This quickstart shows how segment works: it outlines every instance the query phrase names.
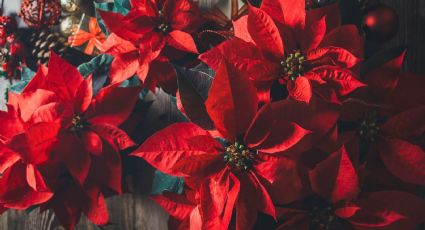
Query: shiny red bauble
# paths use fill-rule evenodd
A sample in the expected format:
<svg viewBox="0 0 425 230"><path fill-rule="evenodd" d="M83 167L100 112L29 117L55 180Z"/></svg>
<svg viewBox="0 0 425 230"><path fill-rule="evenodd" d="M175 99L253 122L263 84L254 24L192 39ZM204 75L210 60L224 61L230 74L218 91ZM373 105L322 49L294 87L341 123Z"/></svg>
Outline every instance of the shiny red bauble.
<svg viewBox="0 0 425 230"><path fill-rule="evenodd" d="M397 33L399 24L399 20L397 12L391 7L381 4L377 4L366 9L363 14L363 29L366 35L366 40L374 42L385 42L393 38Z"/></svg>

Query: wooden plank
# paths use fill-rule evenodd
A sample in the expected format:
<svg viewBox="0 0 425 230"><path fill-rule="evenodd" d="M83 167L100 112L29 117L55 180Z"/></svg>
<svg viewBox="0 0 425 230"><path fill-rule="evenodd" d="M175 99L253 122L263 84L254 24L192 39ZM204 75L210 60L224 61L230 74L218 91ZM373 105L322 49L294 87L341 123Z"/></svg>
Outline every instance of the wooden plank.
<svg viewBox="0 0 425 230"><path fill-rule="evenodd" d="M425 73L425 1L421 0L380 0L381 3L394 7L399 15L399 30L397 36L390 41L382 44L377 45L378 48L393 47L402 45L406 45L408 50L406 58L406 70L418 73Z"/></svg>

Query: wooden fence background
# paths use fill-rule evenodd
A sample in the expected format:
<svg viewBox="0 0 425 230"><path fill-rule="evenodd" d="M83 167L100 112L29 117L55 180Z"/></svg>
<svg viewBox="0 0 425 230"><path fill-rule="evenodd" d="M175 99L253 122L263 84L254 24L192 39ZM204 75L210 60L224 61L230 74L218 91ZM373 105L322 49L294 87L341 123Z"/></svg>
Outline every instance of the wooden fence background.
<svg viewBox="0 0 425 230"><path fill-rule="evenodd" d="M399 14L400 22L400 28L397 36L389 42L381 44L371 44L375 49L405 45L408 47L406 70L415 72L425 74L425 0L381 0L379 1L395 8ZM108 203L111 225L104 227L104 229L115 229L130 230L134 229L147 230L167 229L167 215L164 211L141 193L135 194L127 194L119 197L115 197L108 199ZM31 212L24 212L8 211L0 217L0 230L32 230L34 229L41 230L62 229L59 225L52 212L48 211L41 213L37 209ZM154 120L158 114L168 114L170 118L175 111L160 100L162 99L152 98L157 100L156 109L151 115ZM84 230L99 229L88 221L83 217L78 225L76 229ZM213 5L218 0L200 0L200 2L206 6ZM228 0L222 0L220 4L225 7ZM140 174L143 178L143 169ZM6 0L7 5L9 0ZM165 123L159 125L165 125Z"/></svg>

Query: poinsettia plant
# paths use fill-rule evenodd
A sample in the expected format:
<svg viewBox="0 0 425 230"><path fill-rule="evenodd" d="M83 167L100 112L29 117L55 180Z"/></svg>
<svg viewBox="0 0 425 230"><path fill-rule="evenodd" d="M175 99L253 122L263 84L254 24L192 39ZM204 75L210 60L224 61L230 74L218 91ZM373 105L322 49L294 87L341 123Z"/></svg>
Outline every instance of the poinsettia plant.
<svg viewBox="0 0 425 230"><path fill-rule="evenodd" d="M424 76L403 71L405 50L394 49L390 56L379 54L366 58L363 37L357 26L344 23L341 18L338 3L312 9L304 0L264 0L256 6L246 4L231 23L217 31L209 27L212 13L203 15L198 3L191 0L117 0L111 5L98 3L98 24L108 38L99 46L103 54L76 68L52 52L48 66L40 65L36 73L22 67L22 81L10 87L5 111L0 111L0 214L8 209L23 210L39 207L43 210L52 209L65 229L73 229L83 214L96 225L106 225L110 222L105 198L134 190L126 177L132 174L143 187L151 188L151 199L169 212L169 229L330 229L415 229L425 221L425 202L420 193L425 185L425 113ZM218 41L205 41L204 32L223 34ZM138 160L155 173L141 175Z"/></svg>

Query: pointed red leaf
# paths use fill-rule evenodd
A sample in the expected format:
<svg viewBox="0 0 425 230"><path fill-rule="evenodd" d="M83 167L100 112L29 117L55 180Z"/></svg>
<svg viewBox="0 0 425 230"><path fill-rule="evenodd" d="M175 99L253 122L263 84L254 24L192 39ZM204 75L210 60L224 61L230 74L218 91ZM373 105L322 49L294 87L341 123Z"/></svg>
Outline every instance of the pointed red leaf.
<svg viewBox="0 0 425 230"><path fill-rule="evenodd" d="M280 67L276 64L265 59L259 48L252 44L244 41L239 38L234 38L224 42L217 46L200 55L199 58L213 69L217 71L221 63L223 58L230 64L234 66L246 75L256 81L268 81L276 79Z"/></svg>
<svg viewBox="0 0 425 230"><path fill-rule="evenodd" d="M321 65L335 65L344 68L351 68L360 63L361 59L358 58L354 55L348 51L342 48L334 47L324 47L322 48L318 48L307 53L307 59L310 61L319 63Z"/></svg>
<svg viewBox="0 0 425 230"><path fill-rule="evenodd" d="M364 40L359 31L355 25L344 25L339 27L338 27L328 33L323 40L320 47L339 47L347 50L356 56L360 58L364 57Z"/></svg>
<svg viewBox="0 0 425 230"><path fill-rule="evenodd" d="M201 186L200 195L200 210L203 218L209 221L204 221L205 228L212 229L227 229L230 222L234 206L237 199L240 188L240 183L231 172L227 170L224 170L218 174L210 179L206 183Z"/></svg>
<svg viewBox="0 0 425 230"><path fill-rule="evenodd" d="M381 191L377 192L366 193L361 196L355 204L360 208L353 217L348 219L356 228L361 229L415 229L417 225L425 220L423 213L425 213L425 202L420 198L407 192L395 191Z"/></svg>
<svg viewBox="0 0 425 230"><path fill-rule="evenodd" d="M140 68L138 59L139 57L138 53L135 51L131 51L133 52L124 53L116 55L114 59L111 64L110 70L110 74L111 82L112 84L119 83L120 83L128 79L137 73L138 69Z"/></svg>
<svg viewBox="0 0 425 230"><path fill-rule="evenodd" d="M256 44L259 46L262 51L268 55L268 57L273 58L277 60L282 59L284 55L284 48L283 41L281 37L278 29L269 15L262 10L254 7L250 6L248 16L248 30Z"/></svg>
<svg viewBox="0 0 425 230"><path fill-rule="evenodd" d="M200 19L200 11L198 5L199 3L189 0L177 0L173 1L164 1L164 11L166 15L170 18L170 23L172 28L179 30L190 32L194 31Z"/></svg>
<svg viewBox="0 0 425 230"><path fill-rule="evenodd" d="M263 10L273 17L273 19L279 22L292 29L304 28L305 22L306 13L305 8L305 1L301 0L263 0L262 2L261 9Z"/></svg>
<svg viewBox="0 0 425 230"><path fill-rule="evenodd" d="M26 178L26 164L15 164L14 166L5 171L5 172L0 179L0 202L4 208L9 208L19 210L24 210L30 207L47 202L47 201L53 197L53 193L49 191L43 191L37 192L32 189L28 184Z"/></svg>
<svg viewBox="0 0 425 230"><path fill-rule="evenodd" d="M26 173L26 178L29 186L35 191L43 192L49 190L48 186L47 186L43 177L39 170L33 165L31 164L27 164Z"/></svg>
<svg viewBox="0 0 425 230"><path fill-rule="evenodd" d="M343 147L331 155L326 159L318 164L314 169L310 171L310 180L312 188L319 195L333 203L343 200L350 200L356 196L359 191L359 185L357 173L344 147Z"/></svg>
<svg viewBox="0 0 425 230"><path fill-rule="evenodd" d="M79 138L77 135L69 133L65 134L64 132L59 138L59 142L55 150L59 156L60 160L65 164L70 174L82 185L84 185L90 169L92 160L88 152L84 148L83 142Z"/></svg>
<svg viewBox="0 0 425 230"><path fill-rule="evenodd" d="M323 17L318 20L314 22L310 25L306 26L305 30L302 31L300 44L303 51L307 51L307 52L318 47L322 41L326 33L326 19L327 18Z"/></svg>
<svg viewBox="0 0 425 230"><path fill-rule="evenodd" d="M137 20L130 21L126 20L125 16L118 13L104 11L98 10L99 13L109 30L117 35L122 38L133 42L136 44L138 40L141 36L143 32L147 32L145 31L154 28L150 19L146 17L141 17ZM139 29L135 24L139 22ZM134 17L134 13L132 15L128 15Z"/></svg>
<svg viewBox="0 0 425 230"><path fill-rule="evenodd" d="M89 202L87 203L87 207L84 211L88 219L93 223L97 225L104 225L108 224L109 220L109 217L106 203L105 199L103 195L99 190L99 189L94 187L89 189L86 192L89 198Z"/></svg>
<svg viewBox="0 0 425 230"><path fill-rule="evenodd" d="M218 131L226 138L230 141L235 141L245 133L256 113L258 104L256 90L250 81L248 77L243 75L232 66L228 64L224 61L219 68L213 81L206 104L207 110Z"/></svg>
<svg viewBox="0 0 425 230"><path fill-rule="evenodd" d="M45 81L47 85L47 89L54 91L62 100L73 100L75 97L78 89L81 84L84 80L77 68L73 66L53 52L50 52L50 58L48 67L48 71Z"/></svg>
<svg viewBox="0 0 425 230"><path fill-rule="evenodd" d="M92 79L92 74L85 79L79 87L77 91L75 100L74 105L74 112L77 114L81 114L86 111L88 107L89 107L93 96Z"/></svg>
<svg viewBox="0 0 425 230"><path fill-rule="evenodd" d="M57 140L58 134L60 129L60 125L56 123L38 123L28 128L26 132L15 136L8 144L8 147L14 151L20 154L22 159L23 159L27 162L35 164L40 164L48 160L50 156L52 148Z"/></svg>
<svg viewBox="0 0 425 230"><path fill-rule="evenodd" d="M335 67L331 67L327 67L317 68L312 71L314 72L322 77L322 79L328 82L329 86L336 90L339 95L344 96L352 92L361 87L367 86L359 80L353 72L341 68Z"/></svg>
<svg viewBox="0 0 425 230"><path fill-rule="evenodd" d="M224 168L225 166L223 159L223 156L216 154L205 154L199 155L191 156L181 160L172 169L183 173L188 176L195 177L208 177L216 173Z"/></svg>
<svg viewBox="0 0 425 230"><path fill-rule="evenodd" d="M120 153L112 146L107 142L103 142L103 151L102 155L98 156L92 155L92 163L88 178L87 179L88 182L95 183L104 187L118 194L122 194L122 162Z"/></svg>
<svg viewBox="0 0 425 230"><path fill-rule="evenodd" d="M128 117L133 110L135 104L139 97L139 93L141 89L138 87L130 87L124 88L117 85L112 85L102 89L95 97L85 116L91 124L100 124L105 123L117 126L123 123Z"/></svg>
<svg viewBox="0 0 425 230"><path fill-rule="evenodd" d="M248 147L257 149L263 152L270 153L276 153L286 151L295 145L311 132L311 131L305 129L291 120L286 120L275 115L276 111L271 104L267 104L258 112L253 122L247 132L244 139L248 146Z"/></svg>
<svg viewBox="0 0 425 230"><path fill-rule="evenodd" d="M9 149L4 145L0 142L0 174L3 174L5 170L6 170L12 166L20 160L20 158L19 154Z"/></svg>
<svg viewBox="0 0 425 230"><path fill-rule="evenodd" d="M185 174L179 171L173 169L178 162L191 156L205 154L215 154L219 153L216 140L210 136L208 132L193 124L189 123L176 123L156 133L145 141L140 147L131 154L133 156L141 157L157 169L165 173L177 176L185 176Z"/></svg>
<svg viewBox="0 0 425 230"><path fill-rule="evenodd" d="M386 135L395 136L405 139L409 139L418 137L425 133L425 106L421 106L413 109L408 110L394 116L385 122L381 127L382 130Z"/></svg>
<svg viewBox="0 0 425 230"><path fill-rule="evenodd" d="M390 172L399 178L406 182L422 185L425 185L425 152L420 146L412 144L404 140L395 138L386 138L379 142L379 153L385 165Z"/></svg>
<svg viewBox="0 0 425 230"><path fill-rule="evenodd" d="M234 36L243 40L247 42L255 43L252 38L248 30L248 17L246 14L235 21L232 21L234 32Z"/></svg>
<svg viewBox="0 0 425 230"><path fill-rule="evenodd" d="M306 24L308 25L313 23L317 21L322 17L326 17L326 31L327 33L336 28L337 27L341 26L340 4L338 2L336 3L319 7L314 9L310 9L306 11Z"/></svg>
<svg viewBox="0 0 425 230"><path fill-rule="evenodd" d="M185 32L177 30L174 30L168 34L167 41L168 45L169 45L175 48L183 51L197 54L199 53L197 49L196 45L191 35Z"/></svg>
<svg viewBox="0 0 425 230"><path fill-rule="evenodd" d="M252 229L257 220L257 214L259 211L271 216L271 217L276 218L275 209L270 196L268 192L258 179L256 175L250 172L237 177L239 178L241 187L238 199L236 203L236 229Z"/></svg>
<svg viewBox="0 0 425 230"><path fill-rule="evenodd" d="M17 115L15 111L8 110L7 112L3 111L0 111L0 120L2 121L2 125L0 127L0 140L3 140L3 138L12 138L13 136L18 134L24 132L24 123L18 117L18 113Z"/></svg>
<svg viewBox="0 0 425 230"><path fill-rule="evenodd" d="M167 192L162 195L158 195L150 197L153 200L158 204L164 209L166 210L169 215L179 220L183 220L189 217L191 212L192 212L195 207L195 205L190 203L183 195L178 195L173 193L169 193Z"/></svg>
<svg viewBox="0 0 425 230"><path fill-rule="evenodd" d="M58 100L57 94L52 91L50 91L42 89L37 89L37 90L25 93L19 94L10 93L10 95L14 94L14 97L16 100L18 108L17 108L21 117L23 121L27 121L30 120L34 112L40 107L44 105L46 105L50 103L57 102Z"/></svg>
<svg viewBox="0 0 425 230"><path fill-rule="evenodd" d="M118 150L122 150L135 146L135 144L131 138L124 131L117 127L116 126L105 123L106 124L93 124L89 127L97 134L91 134L91 136L93 143L90 143L98 146L92 146L96 149L93 149L94 151L99 152L99 147L103 147L101 143L99 143L100 139L98 139L97 135L104 139L112 146L116 149Z"/></svg>

